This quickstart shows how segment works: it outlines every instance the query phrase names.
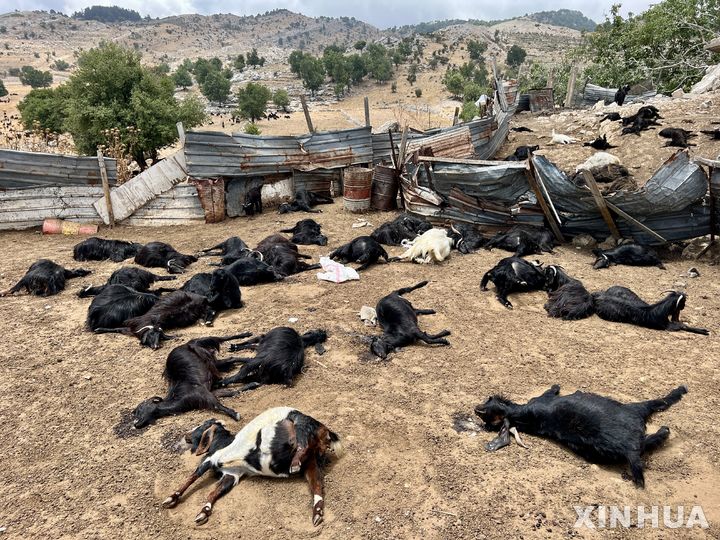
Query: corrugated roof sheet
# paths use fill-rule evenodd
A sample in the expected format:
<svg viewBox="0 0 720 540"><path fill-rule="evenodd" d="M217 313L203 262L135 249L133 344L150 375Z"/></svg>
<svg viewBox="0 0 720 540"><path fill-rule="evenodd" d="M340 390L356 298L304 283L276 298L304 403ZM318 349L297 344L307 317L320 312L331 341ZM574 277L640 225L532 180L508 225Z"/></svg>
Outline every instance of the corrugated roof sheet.
<svg viewBox="0 0 720 540"><path fill-rule="evenodd" d="M0 150L0 189L10 189L57 186L84 185L96 186L102 184L97 157L84 157L80 156L9 150ZM108 158L104 158L110 184L114 185L117 180L116 160Z"/></svg>
<svg viewBox="0 0 720 540"><path fill-rule="evenodd" d="M615 96L618 89L616 88L606 88L588 83L585 87L583 94L583 101L585 105L591 106L602 100L607 104L614 102ZM657 95L657 91L649 91L641 94L629 94L626 96L624 104L647 100Z"/></svg>
<svg viewBox="0 0 720 540"><path fill-rule="evenodd" d="M232 135L216 132L191 131L186 134L185 154L189 177L193 178L242 177L281 173L290 173L293 169L304 170L312 170L318 168L334 168L369 163L373 161L371 127L362 127L357 129L329 132L320 132L302 136L255 136L237 133Z"/></svg>

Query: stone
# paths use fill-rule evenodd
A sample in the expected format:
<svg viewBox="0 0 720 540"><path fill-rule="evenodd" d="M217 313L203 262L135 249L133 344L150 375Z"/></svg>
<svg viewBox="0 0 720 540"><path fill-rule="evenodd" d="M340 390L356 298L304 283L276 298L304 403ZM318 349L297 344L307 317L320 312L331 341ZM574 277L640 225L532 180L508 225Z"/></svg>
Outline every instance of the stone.
<svg viewBox="0 0 720 540"><path fill-rule="evenodd" d="M598 243L598 248L605 250L611 249L617 246L617 241L612 235L607 237L604 241L599 244Z"/></svg>
<svg viewBox="0 0 720 540"><path fill-rule="evenodd" d="M572 242L574 247L581 249L589 249L593 248L597 246L597 241L593 237L588 234L583 233L573 238Z"/></svg>

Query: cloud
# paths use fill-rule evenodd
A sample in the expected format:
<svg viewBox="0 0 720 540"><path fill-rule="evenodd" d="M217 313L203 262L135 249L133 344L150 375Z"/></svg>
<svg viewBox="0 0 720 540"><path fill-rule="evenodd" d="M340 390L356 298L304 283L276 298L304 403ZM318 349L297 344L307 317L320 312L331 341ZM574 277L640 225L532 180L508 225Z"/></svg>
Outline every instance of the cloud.
<svg viewBox="0 0 720 540"><path fill-rule="evenodd" d="M210 14L231 12L240 15L251 15L277 8L284 8L310 16L353 17L381 28L444 19L503 19L543 10L570 9L580 10L595 21L602 21L615 0L590 3L585 0L565 0L561 2L545 0L526 0L508 1L499 3L495 0L392 0L363 0L351 2L341 2L333 0L239 0L232 2L220 0L22 0L3 0L3 9L7 11L17 10L50 9L71 13L92 4L117 5L157 17L188 13ZM639 13L649 7L649 0L630 0L623 3L623 12Z"/></svg>

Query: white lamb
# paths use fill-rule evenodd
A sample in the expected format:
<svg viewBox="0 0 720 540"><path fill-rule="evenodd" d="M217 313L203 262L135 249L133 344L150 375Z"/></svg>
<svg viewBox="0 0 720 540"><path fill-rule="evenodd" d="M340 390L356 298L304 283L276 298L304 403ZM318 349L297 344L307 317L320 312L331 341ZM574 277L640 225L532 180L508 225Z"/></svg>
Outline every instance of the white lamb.
<svg viewBox="0 0 720 540"><path fill-rule="evenodd" d="M564 144L562 145L571 144L577 142L577 140L567 135L556 133L554 129L552 131L552 137L551 144Z"/></svg>
<svg viewBox="0 0 720 540"><path fill-rule="evenodd" d="M408 250L399 257L401 259L408 259L415 262L426 264L433 262L441 262L449 256L454 242L447 235L447 231L443 229L434 228L427 231L413 240L404 240L401 245Z"/></svg>

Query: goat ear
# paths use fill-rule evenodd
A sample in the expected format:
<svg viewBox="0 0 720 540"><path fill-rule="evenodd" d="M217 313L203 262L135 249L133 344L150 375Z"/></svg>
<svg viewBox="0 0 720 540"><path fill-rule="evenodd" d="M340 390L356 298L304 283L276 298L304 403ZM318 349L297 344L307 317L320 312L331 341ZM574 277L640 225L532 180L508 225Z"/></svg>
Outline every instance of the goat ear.
<svg viewBox="0 0 720 540"><path fill-rule="evenodd" d="M216 425L213 425L204 431L197 448L195 453L196 457L207 453L212 443L217 427Z"/></svg>

